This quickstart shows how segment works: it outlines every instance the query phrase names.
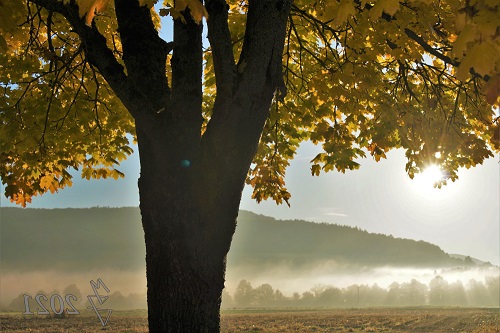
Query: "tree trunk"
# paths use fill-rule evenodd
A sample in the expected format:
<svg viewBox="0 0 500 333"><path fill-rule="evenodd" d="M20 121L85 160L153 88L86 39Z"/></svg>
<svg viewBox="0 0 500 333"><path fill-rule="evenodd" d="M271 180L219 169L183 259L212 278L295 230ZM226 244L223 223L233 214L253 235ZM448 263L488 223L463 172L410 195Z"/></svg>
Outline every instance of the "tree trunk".
<svg viewBox="0 0 500 333"><path fill-rule="evenodd" d="M200 140L188 140L189 135L186 131L172 128L168 125L149 125L147 132L142 130L142 126L138 125L138 136L141 165L141 174L139 182L141 215L145 234L148 293L148 316L150 332L219 332L219 314L222 291L224 287L225 260L236 225L236 221L245 173L240 173L238 181L234 175L218 180L214 187L210 180L213 175L219 174L220 165L202 163L199 152ZM247 170L250 162L241 159L232 162L236 170Z"/></svg>

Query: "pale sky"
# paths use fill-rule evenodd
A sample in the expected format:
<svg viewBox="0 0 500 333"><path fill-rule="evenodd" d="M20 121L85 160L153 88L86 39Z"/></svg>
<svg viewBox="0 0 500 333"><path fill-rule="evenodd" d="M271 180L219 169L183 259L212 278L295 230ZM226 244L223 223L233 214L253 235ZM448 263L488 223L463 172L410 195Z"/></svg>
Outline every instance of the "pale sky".
<svg viewBox="0 0 500 333"><path fill-rule="evenodd" d="M467 255L496 264L500 264L500 172L499 157L491 158L479 167L460 171L459 180L441 189L434 189L430 183L422 184L417 177L411 181L404 171L405 160L403 151L393 151L388 154L388 159L376 163L371 157L359 160L362 165L360 170L343 173L333 172L314 177L310 173L310 161L318 151L318 147L306 142L299 150L287 173L286 184L292 195L291 208L285 205L278 206L273 202L265 202L258 204L251 199L251 189L247 187L244 192L240 208L279 219L302 219L311 221L326 222L359 227L370 232L388 234L398 237L427 241L438 245L446 252ZM82 180L77 174L73 187L55 193L33 198L32 208L55 208L109 206L114 207L139 205L137 182L139 174L139 161L137 152L124 162L119 169L127 174L124 180ZM14 206L2 195L0 204L4 207Z"/></svg>

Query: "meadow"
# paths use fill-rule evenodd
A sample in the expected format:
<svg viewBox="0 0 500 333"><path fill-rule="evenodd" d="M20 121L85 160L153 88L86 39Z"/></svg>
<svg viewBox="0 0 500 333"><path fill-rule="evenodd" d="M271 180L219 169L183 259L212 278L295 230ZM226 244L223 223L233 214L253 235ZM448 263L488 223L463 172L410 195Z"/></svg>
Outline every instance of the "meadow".
<svg viewBox="0 0 500 333"><path fill-rule="evenodd" d="M384 308L362 309L264 309L224 310L221 315L221 333L257 333L298 332L302 333L337 332L451 332L495 333L500 332L500 310L496 308L440 308L423 307L419 308ZM20 332L36 332L40 333L75 332L87 333L94 332L124 333L141 332L148 332L146 309L131 311L113 311L107 326L103 327L96 316L89 312L84 312L80 315L62 319L38 315L28 316L17 313L0 313L0 329L1 333Z"/></svg>

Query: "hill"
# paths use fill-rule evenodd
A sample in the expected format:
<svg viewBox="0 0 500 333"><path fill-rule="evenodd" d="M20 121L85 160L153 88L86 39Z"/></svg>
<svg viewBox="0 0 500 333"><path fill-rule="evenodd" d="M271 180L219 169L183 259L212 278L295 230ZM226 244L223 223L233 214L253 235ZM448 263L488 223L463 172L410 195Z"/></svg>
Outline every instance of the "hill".
<svg viewBox="0 0 500 333"><path fill-rule="evenodd" d="M122 208L54 209L36 209L0 208L1 267L6 271L61 270L83 271L102 268L124 270L136 270L144 267L145 250L139 208ZM228 265L256 265L286 262L293 267L303 266L312 262L327 260L355 265L370 266L447 267L464 263L461 259L452 258L437 246L423 241L395 238L391 236L370 233L352 227L296 220L284 221L241 210L238 220L238 226L228 258Z"/></svg>
<svg viewBox="0 0 500 333"><path fill-rule="evenodd" d="M299 220L279 220L245 211L241 211L239 216L237 229L229 255L228 262L275 262L284 261L299 265L306 264L312 260L333 260L338 263L355 264L366 266L444 267L462 264L463 260L452 258L436 245L427 242L398 238L388 235L370 233L354 227L323 223L315 223Z"/></svg>
<svg viewBox="0 0 500 333"><path fill-rule="evenodd" d="M4 271L37 271L54 270L83 272L92 269L102 269L135 270L144 268L145 248L142 227L140 221L140 213L138 208L45 209L0 208L0 233L1 266Z"/></svg>

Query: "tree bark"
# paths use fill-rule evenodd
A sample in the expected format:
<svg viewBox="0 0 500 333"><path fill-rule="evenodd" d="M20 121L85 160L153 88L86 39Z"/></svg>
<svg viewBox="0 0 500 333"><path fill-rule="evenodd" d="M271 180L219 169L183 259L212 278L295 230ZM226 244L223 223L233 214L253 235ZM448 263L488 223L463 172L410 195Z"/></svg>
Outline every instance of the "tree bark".
<svg viewBox="0 0 500 333"><path fill-rule="evenodd" d="M225 255L215 255L207 236L207 225L210 217L201 215L204 203L197 200L196 193L199 190L194 182L195 167L183 162L184 147L170 149L167 159L164 154L159 154L149 141L139 138L139 144L142 169L139 184L142 220L145 235L148 294L148 319L150 332L219 332L219 320L220 297L224 284ZM219 216L220 219L228 220L227 216Z"/></svg>

